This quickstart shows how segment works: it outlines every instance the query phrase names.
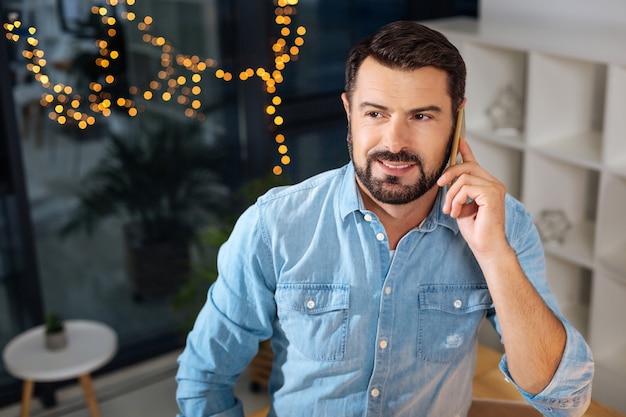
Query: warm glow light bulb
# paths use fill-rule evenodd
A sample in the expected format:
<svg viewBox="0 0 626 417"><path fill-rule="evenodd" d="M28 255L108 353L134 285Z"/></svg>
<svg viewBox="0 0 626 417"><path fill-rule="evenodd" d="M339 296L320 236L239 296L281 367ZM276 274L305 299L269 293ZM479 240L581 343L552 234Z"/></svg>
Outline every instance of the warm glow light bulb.
<svg viewBox="0 0 626 417"><path fill-rule="evenodd" d="M163 101L173 100L183 106L188 106L184 111L185 116L205 120L205 115L200 110L202 104L199 99L194 100L190 98L191 94L198 97L202 93L200 73L209 67L213 68L217 67L217 62L210 58L204 59L196 55L187 56L175 53L177 49L164 37L151 34L151 26L154 22L153 17L148 15L140 19L134 11L123 10L117 15L111 8L121 5L133 6L137 0L105 0L104 5L92 6L91 11L104 24L110 26L105 35L111 38L119 35L114 27L118 22L117 17L130 21L140 20L135 24L144 42L150 46L160 48L160 61L161 69L156 72L155 78L167 83L167 90L157 95ZM127 108L129 116L134 116L145 109L144 105L135 106L132 100L103 91L103 86L95 81L89 82L90 94L85 98L73 93L71 86L60 84L51 85L49 76L44 73L47 61L44 57L44 50L38 49L39 41L34 36L38 29L31 27L26 30L27 34L25 41L31 48L21 52L26 61L26 69L32 73L34 80L38 82L47 90L56 93L41 95L40 102L42 106L50 106L57 103L49 117L61 124L67 123L68 117L76 121L79 128L84 129L96 122L96 117L78 110L83 103L88 104L88 111L107 117L111 115L111 105L114 101L117 106ZM275 21L279 26L279 36L272 46L275 56L274 66L273 70L247 68L239 73L240 80L248 80L256 75L264 81L265 91L272 95L270 104L264 109L268 115L275 115L277 108L282 102L281 97L275 95L277 85L284 81L282 72L288 63L296 60L304 41L302 37L307 31L303 26L293 29L289 27L297 13L295 6L299 0L275 0ZM94 58L94 64L102 68L109 68L113 61L121 58L120 51L110 50L111 39L100 39L95 41L99 56ZM148 80L149 89L142 93L136 86L129 87L128 92L133 96L142 95L145 100L153 99L155 92L166 86L155 80ZM17 42L21 41L20 34L13 32L23 24L17 20L3 25L7 39ZM280 132L274 137L282 154L281 162L284 166L290 163L286 145L281 144L286 140ZM233 80L233 73L218 68L214 74L216 78L228 81ZM282 116L275 116L269 129L274 132L285 122ZM106 84L113 84L117 81L114 74L105 74L104 79ZM276 166L273 171L278 175L282 174L282 167ZM189 77L197 85L191 86L185 85ZM288 37L298 34L289 47ZM190 75L180 75L180 71L188 71Z"/></svg>

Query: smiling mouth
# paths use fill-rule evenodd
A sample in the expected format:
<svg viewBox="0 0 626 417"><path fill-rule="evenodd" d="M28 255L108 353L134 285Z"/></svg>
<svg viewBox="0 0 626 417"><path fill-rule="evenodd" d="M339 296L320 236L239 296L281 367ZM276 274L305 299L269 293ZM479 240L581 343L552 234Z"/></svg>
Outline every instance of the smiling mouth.
<svg viewBox="0 0 626 417"><path fill-rule="evenodd" d="M406 169L411 167L415 164L404 164L400 165L396 164L391 164L387 162L383 161L379 161L381 164L390 169L394 169L399 170Z"/></svg>

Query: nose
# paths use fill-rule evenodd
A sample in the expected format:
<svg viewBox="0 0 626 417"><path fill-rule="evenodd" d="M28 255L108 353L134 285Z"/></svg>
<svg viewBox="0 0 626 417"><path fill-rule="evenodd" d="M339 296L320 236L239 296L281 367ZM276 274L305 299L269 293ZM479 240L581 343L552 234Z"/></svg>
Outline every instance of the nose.
<svg viewBox="0 0 626 417"><path fill-rule="evenodd" d="M383 146L390 152L396 153L410 146L412 135L408 120L401 118L393 118L387 123L382 142Z"/></svg>

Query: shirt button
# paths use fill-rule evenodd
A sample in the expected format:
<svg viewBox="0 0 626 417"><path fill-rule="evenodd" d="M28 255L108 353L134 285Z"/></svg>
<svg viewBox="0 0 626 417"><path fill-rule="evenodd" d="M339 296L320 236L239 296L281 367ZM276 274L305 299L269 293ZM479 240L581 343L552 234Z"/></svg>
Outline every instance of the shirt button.
<svg viewBox="0 0 626 417"><path fill-rule="evenodd" d="M315 301L311 299L309 299L306 303L306 307L309 309L313 309L315 306Z"/></svg>
<svg viewBox="0 0 626 417"><path fill-rule="evenodd" d="M390 286L386 286L388 287L385 287L384 291L385 295L387 295L391 294L392 290Z"/></svg>
<svg viewBox="0 0 626 417"><path fill-rule="evenodd" d="M371 396L375 398L376 398L380 395L380 391L376 388L375 388L371 390Z"/></svg>
<svg viewBox="0 0 626 417"><path fill-rule="evenodd" d="M364 220L368 222L370 222L374 219L373 218L371 214L365 214L364 216Z"/></svg>
<svg viewBox="0 0 626 417"><path fill-rule="evenodd" d="M454 301L454 307L458 309L462 307L463 304L461 300L458 299Z"/></svg>
<svg viewBox="0 0 626 417"><path fill-rule="evenodd" d="M386 238L385 237L384 233L381 232L376 235L377 240L382 241Z"/></svg>
<svg viewBox="0 0 626 417"><path fill-rule="evenodd" d="M387 341L385 340L381 340L379 343L379 347L382 349L386 349L388 345Z"/></svg>

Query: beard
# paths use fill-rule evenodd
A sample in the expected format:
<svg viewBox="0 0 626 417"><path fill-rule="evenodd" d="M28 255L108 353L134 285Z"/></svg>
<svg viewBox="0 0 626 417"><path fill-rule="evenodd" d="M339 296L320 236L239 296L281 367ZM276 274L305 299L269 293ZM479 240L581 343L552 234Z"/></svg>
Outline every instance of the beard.
<svg viewBox="0 0 626 417"><path fill-rule="evenodd" d="M450 155L453 133L448 142L446 154L438 169L426 172L421 156L412 152L402 151L395 153L387 151L379 151L368 155L365 167L357 166L354 160L352 138L349 124L347 140L350 157L353 162L357 178L376 200L386 204L402 205L416 200L437 185L437 181L445 169ZM382 179L374 177L372 173L372 167L376 160L385 160L395 162L402 162L413 163L420 171L419 177L413 184L402 184L399 176L387 175Z"/></svg>

